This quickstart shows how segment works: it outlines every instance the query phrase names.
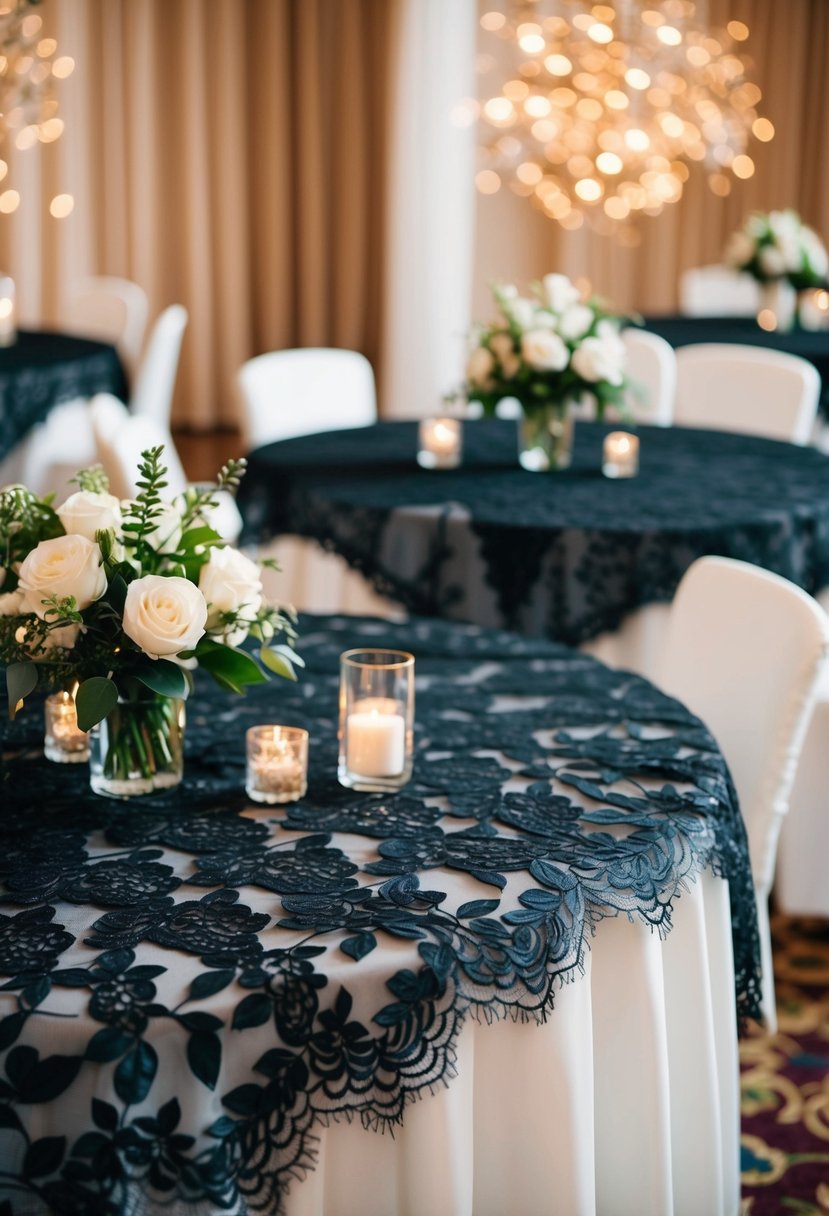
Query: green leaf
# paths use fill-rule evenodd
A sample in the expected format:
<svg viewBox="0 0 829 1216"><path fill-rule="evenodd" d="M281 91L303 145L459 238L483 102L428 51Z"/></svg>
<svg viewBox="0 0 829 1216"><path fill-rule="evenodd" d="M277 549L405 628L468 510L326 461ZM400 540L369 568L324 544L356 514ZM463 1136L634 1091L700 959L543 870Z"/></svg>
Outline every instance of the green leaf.
<svg viewBox="0 0 829 1216"><path fill-rule="evenodd" d="M13 720L19 705L36 687L38 680L38 669L36 663L29 661L11 663L6 670L6 681L9 705L9 716Z"/></svg>
<svg viewBox="0 0 829 1216"><path fill-rule="evenodd" d="M207 671L224 687L229 687L234 691L241 692L244 686L266 682L267 678L253 659L243 652L204 638L195 649L200 667Z"/></svg>
<svg viewBox="0 0 829 1216"><path fill-rule="evenodd" d="M119 614L123 614L123 611L127 593L127 584L120 573L115 573L109 580L107 592L107 599L110 604Z"/></svg>
<svg viewBox="0 0 829 1216"><path fill-rule="evenodd" d="M79 728L87 732L106 717L116 705L118 698L118 689L112 680L104 677L91 677L80 684L75 698Z"/></svg>
<svg viewBox="0 0 829 1216"><path fill-rule="evenodd" d="M178 547L179 551L192 551L196 546L222 544L222 537L213 529L206 525L188 529L182 536Z"/></svg>
<svg viewBox="0 0 829 1216"><path fill-rule="evenodd" d="M288 647L278 646L263 646L260 650L260 657L263 664L276 675L294 681L298 679L292 663L298 658ZM286 651L293 656L293 660L285 653Z"/></svg>
<svg viewBox="0 0 829 1216"><path fill-rule="evenodd" d="M159 659L134 672L137 679L148 688L162 696L167 697L186 698L189 690L184 670L176 664L167 660Z"/></svg>

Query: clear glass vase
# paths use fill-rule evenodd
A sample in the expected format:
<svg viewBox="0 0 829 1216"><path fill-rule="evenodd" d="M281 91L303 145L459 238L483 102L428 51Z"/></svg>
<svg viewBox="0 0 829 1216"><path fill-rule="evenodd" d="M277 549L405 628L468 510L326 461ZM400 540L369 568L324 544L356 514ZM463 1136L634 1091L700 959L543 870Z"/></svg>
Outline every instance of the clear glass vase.
<svg viewBox="0 0 829 1216"><path fill-rule="evenodd" d="M137 700L121 700L106 718L89 732L90 764L90 785L95 794L123 798L148 794L178 785L182 781L185 716L185 705L182 699L151 695Z"/></svg>
<svg viewBox="0 0 829 1216"><path fill-rule="evenodd" d="M518 423L518 461L524 469L535 472L558 471L568 468L571 462L574 425L573 413L570 400L565 400L524 407L524 412Z"/></svg>
<svg viewBox="0 0 829 1216"><path fill-rule="evenodd" d="M760 308L758 314L758 325L767 330L775 330L786 333L792 329L795 321L797 308L797 298L795 290L786 279L777 279L760 284Z"/></svg>

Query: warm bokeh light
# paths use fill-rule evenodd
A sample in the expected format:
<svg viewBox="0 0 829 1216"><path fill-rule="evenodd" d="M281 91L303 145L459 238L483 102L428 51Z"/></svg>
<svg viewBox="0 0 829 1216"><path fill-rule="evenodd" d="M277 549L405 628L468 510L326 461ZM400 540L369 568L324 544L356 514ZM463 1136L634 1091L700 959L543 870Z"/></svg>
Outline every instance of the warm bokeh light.
<svg viewBox="0 0 829 1216"><path fill-rule="evenodd" d="M53 73L57 79L65 79L73 72L75 65L74 59L69 56L62 56L54 61L52 68Z"/></svg>
<svg viewBox="0 0 829 1216"><path fill-rule="evenodd" d="M20 201L20 196L18 192L13 190L7 190L0 194L0 212L7 214L14 212L18 208Z"/></svg>
<svg viewBox="0 0 829 1216"><path fill-rule="evenodd" d="M487 194L505 185L572 230L596 214L602 231L612 222L655 213L680 199L695 163L707 174L711 192L724 199L736 183L750 178L757 172L750 141L768 142L774 135L773 123L756 111L762 92L746 75L750 69L741 46L749 34L744 23L732 20L725 31L702 28L702 7L687 0L653 0L649 6L612 0L592 5L565 5L553 15L534 2L510 6L503 0L504 11L485 13L480 23L508 43L513 64L502 85L493 88L492 75L482 110L484 128L494 128L482 149L484 160L475 182Z"/></svg>
<svg viewBox="0 0 829 1216"><path fill-rule="evenodd" d="M770 309L761 309L757 315L757 323L759 327L769 332L771 332L777 329L777 318L775 313Z"/></svg>
<svg viewBox="0 0 829 1216"><path fill-rule="evenodd" d="M64 193L56 196L52 199L49 209L52 216L58 219L65 218L70 215L74 208L74 199L72 195Z"/></svg>

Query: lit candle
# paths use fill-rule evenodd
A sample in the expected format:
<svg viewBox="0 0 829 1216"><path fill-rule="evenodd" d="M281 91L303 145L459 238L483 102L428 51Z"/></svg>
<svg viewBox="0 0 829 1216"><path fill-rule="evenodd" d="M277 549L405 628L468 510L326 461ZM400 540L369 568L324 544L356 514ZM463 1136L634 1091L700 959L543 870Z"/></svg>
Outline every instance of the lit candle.
<svg viewBox="0 0 829 1216"><path fill-rule="evenodd" d="M246 792L256 802L274 804L296 801L305 795L307 787L308 732L300 728L271 725L261 725L250 728L246 734L247 767Z"/></svg>
<svg viewBox="0 0 829 1216"><path fill-rule="evenodd" d="M366 777L388 777L400 774L404 769L406 754L406 722L400 706L394 699L374 697L355 701L353 708L346 718L346 765L351 772Z"/></svg>
<svg viewBox="0 0 829 1216"><path fill-rule="evenodd" d="M829 291L819 289L802 293L799 301L798 312L800 324L804 330L817 331L829 328Z"/></svg>
<svg viewBox="0 0 829 1216"><path fill-rule="evenodd" d="M638 472L639 462L639 440L637 436L623 432L612 432L605 437L603 449L603 460L602 471L607 478L624 478L636 476Z"/></svg>
<svg viewBox="0 0 829 1216"><path fill-rule="evenodd" d="M15 284L9 276L0 274L0 346L10 346L16 341L17 333L15 294Z"/></svg>
<svg viewBox="0 0 829 1216"><path fill-rule="evenodd" d="M462 440L461 421L457 418L441 417L421 420L419 427L419 443L418 462L422 467L432 469L447 469L457 467L461 460Z"/></svg>
<svg viewBox="0 0 829 1216"><path fill-rule="evenodd" d="M74 695L66 690L49 695L45 702L45 721L44 756L51 761L58 763L82 763L89 759L88 735L79 728Z"/></svg>

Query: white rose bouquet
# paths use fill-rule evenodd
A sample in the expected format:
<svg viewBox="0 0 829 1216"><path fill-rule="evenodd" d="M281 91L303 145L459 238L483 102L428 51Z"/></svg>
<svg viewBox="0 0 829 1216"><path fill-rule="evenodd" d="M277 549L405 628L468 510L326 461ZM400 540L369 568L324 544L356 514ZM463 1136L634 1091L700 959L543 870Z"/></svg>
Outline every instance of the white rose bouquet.
<svg viewBox="0 0 829 1216"><path fill-rule="evenodd" d="M75 690L78 725L85 732L105 720L119 704L151 703L143 719L132 720L130 737L110 744L109 775L126 777L136 769L149 779L170 749L164 726L170 717L165 703L189 695L194 667L204 669L225 689L241 694L247 686L267 680L269 672L295 679L294 667L303 663L291 647L295 634L292 611L283 612L263 601L261 567L224 542L204 520L216 503L211 489L192 489L172 504L162 500L166 471L161 447L142 452L139 497L124 504L108 492L107 478L100 468L82 471L76 479L80 488L56 509L21 485L0 489L0 663L5 669L11 717L36 688ZM235 492L246 462L233 460L221 469L215 490ZM238 649L248 637L259 643L258 648Z"/></svg>
<svg viewBox="0 0 829 1216"><path fill-rule="evenodd" d="M513 285L494 285L492 290L500 315L488 326L478 328L467 366L464 390L468 398L480 402L486 413L493 414L499 401L508 397L517 399L527 416L554 404L561 405L581 400L587 393L594 399L597 417L601 419L607 406L614 405L624 412L624 398L628 383L625 374L625 349L620 336L620 319L607 311L595 299L583 300L579 289L563 274L549 274L533 287L531 297L521 297Z"/></svg>
<svg viewBox="0 0 829 1216"><path fill-rule="evenodd" d="M826 248L816 233L803 222L794 210L757 212L751 214L740 229L733 233L727 244L724 255L725 262L736 270L748 273L761 283L785 280L798 290L822 286L826 281L829 264Z"/></svg>

